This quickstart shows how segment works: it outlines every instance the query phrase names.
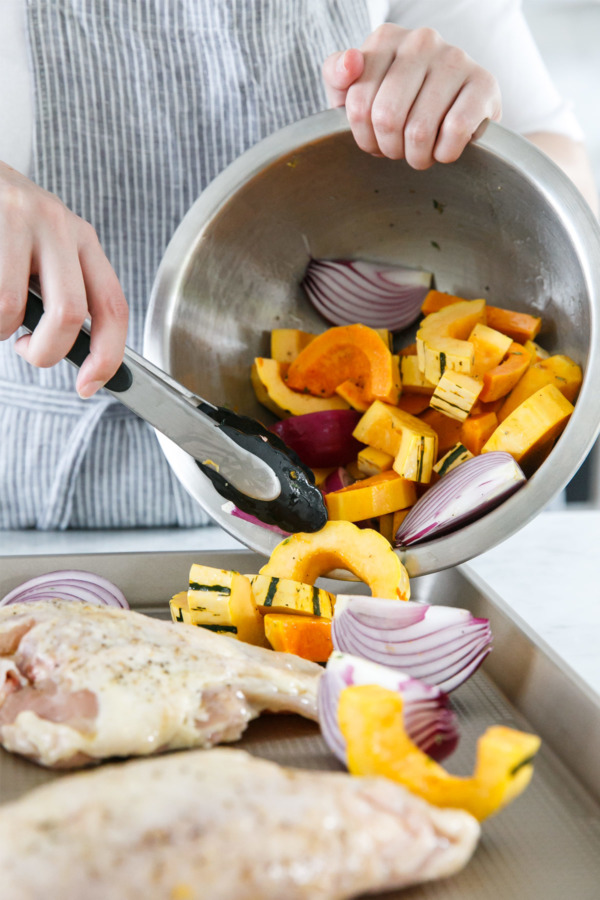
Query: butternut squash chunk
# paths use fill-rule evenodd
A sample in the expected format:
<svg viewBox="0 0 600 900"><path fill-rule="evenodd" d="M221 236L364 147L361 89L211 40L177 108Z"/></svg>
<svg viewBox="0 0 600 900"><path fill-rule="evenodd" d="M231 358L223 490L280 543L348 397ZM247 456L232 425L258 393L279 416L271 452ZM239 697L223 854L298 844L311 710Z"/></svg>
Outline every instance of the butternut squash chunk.
<svg viewBox="0 0 600 900"><path fill-rule="evenodd" d="M364 389L353 382L348 380L337 386L335 391L336 395L343 399L350 407L360 412L365 412L369 407L372 401L371 399L367 399L367 395Z"/></svg>
<svg viewBox="0 0 600 900"><path fill-rule="evenodd" d="M306 347L291 364L288 373L288 386L295 391L307 391L315 396L332 398L337 387L345 381L352 381L365 391L370 399L389 396L394 388L394 376L391 352L376 331L363 324L332 327L321 334Z"/></svg>
<svg viewBox="0 0 600 900"><path fill-rule="evenodd" d="M529 397L501 422L482 449L482 453L498 450L509 452L520 465L527 476L533 473L541 464L566 426L574 407L554 384L547 384Z"/></svg>
<svg viewBox="0 0 600 900"><path fill-rule="evenodd" d="M308 660L319 663L326 662L333 651L333 646L331 636L331 620L316 616L298 616L290 614L279 614L269 613L264 616L265 635L272 648L277 651L291 653Z"/></svg>
<svg viewBox="0 0 600 900"><path fill-rule="evenodd" d="M479 455L483 447L496 429L498 425L498 419L496 413L492 412L488 412L469 416L462 425L460 436L462 444L474 455Z"/></svg>
<svg viewBox="0 0 600 900"><path fill-rule="evenodd" d="M483 402L492 402L500 399L508 394L524 375L532 362L532 356L527 347L516 342L512 342L508 350L506 359L493 368L483 374L483 388L478 398Z"/></svg>
<svg viewBox="0 0 600 900"><path fill-rule="evenodd" d="M523 346L527 349L534 358L534 363L542 359L547 359L550 355L550 353L540 346L537 342L528 340L529 341L525 341Z"/></svg>
<svg viewBox="0 0 600 900"><path fill-rule="evenodd" d="M394 539L397 531L403 521L406 517L410 511L410 507L406 509L400 510L395 511L392 515L392 538L391 542L393 546Z"/></svg>
<svg viewBox="0 0 600 900"><path fill-rule="evenodd" d="M336 394L344 399L352 408L362 412L366 411L374 398L366 388L349 380L344 382L336 387ZM402 384L400 372L400 362L398 356L392 354L392 367L393 385L391 391L385 396L378 398L384 402L396 405L400 397L402 390Z"/></svg>
<svg viewBox="0 0 600 900"><path fill-rule="evenodd" d="M465 298L431 289L426 295L421 308L422 313L426 316L433 312L436 312L445 307L459 302L463 302Z"/></svg>
<svg viewBox="0 0 600 900"><path fill-rule="evenodd" d="M480 415L484 413L493 412L497 414L503 403L503 397L495 401L485 402L481 402L481 394L473 407L470 414L471 416Z"/></svg>
<svg viewBox="0 0 600 900"><path fill-rule="evenodd" d="M396 472L389 470L370 477L325 495L325 500L330 520L344 520L350 522L359 522L412 506L417 501L414 482L400 477Z"/></svg>
<svg viewBox="0 0 600 900"><path fill-rule="evenodd" d="M409 392L403 392L397 403L397 407L410 415L417 417L429 407L431 392L421 394Z"/></svg>
<svg viewBox="0 0 600 900"><path fill-rule="evenodd" d="M582 383L582 369L570 358L563 355L555 355L539 361L530 366L509 394L498 413L499 422L503 422L511 412L531 395L547 384L554 384L570 403L574 403Z"/></svg>
<svg viewBox="0 0 600 900"><path fill-rule="evenodd" d="M522 344L527 340L533 340L541 329L542 321L540 317L535 317L527 313L523 313L487 305L486 316L487 325L510 337L514 341Z"/></svg>
<svg viewBox="0 0 600 900"><path fill-rule="evenodd" d="M379 533L392 545L395 532L393 529L394 513L387 513L387 514L379 516L377 522Z"/></svg>
<svg viewBox="0 0 600 900"><path fill-rule="evenodd" d="M469 336L468 340L474 345L475 351L474 361L471 374L476 377L481 377L486 372L498 365L509 351L512 342L511 338L485 324L477 323Z"/></svg>
<svg viewBox="0 0 600 900"><path fill-rule="evenodd" d="M429 408L420 416L421 420L427 424L434 430L438 437L438 450L435 462L442 457L460 440L460 436L462 424L459 420L451 418L444 414L433 409Z"/></svg>

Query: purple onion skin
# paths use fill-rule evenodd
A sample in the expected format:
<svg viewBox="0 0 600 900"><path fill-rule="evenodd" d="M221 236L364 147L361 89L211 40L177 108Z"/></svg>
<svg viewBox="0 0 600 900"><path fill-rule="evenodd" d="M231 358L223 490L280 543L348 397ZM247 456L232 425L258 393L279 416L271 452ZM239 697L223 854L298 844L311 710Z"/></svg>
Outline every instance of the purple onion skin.
<svg viewBox="0 0 600 900"><path fill-rule="evenodd" d="M355 481L345 467L339 467L329 474L321 486L322 490L325 494L340 490L348 486Z"/></svg>
<svg viewBox="0 0 600 900"><path fill-rule="evenodd" d="M104 605L125 608L129 608L127 601L120 589L107 579L94 573L81 570L59 570L32 578L13 589L0 602L0 606L9 605L13 603L26 601L28 597L36 596L40 599L39 595L44 593L53 594L55 598L60 595L61 588L67 594L73 595L72 599L85 601L85 596L91 594ZM82 596L77 596L77 589L79 585Z"/></svg>
<svg viewBox="0 0 600 900"><path fill-rule="evenodd" d="M269 429L280 437L298 456L303 463L311 468L327 468L335 466L344 466L355 459L363 445L353 437L352 433L362 414L352 409L344 410L325 410L287 418L273 424Z"/></svg>
<svg viewBox="0 0 600 900"><path fill-rule="evenodd" d="M245 512L234 506L230 514L235 517L259 526L273 532L287 537L290 533L283 530L276 526L267 524L263 522L255 516Z"/></svg>
<svg viewBox="0 0 600 900"><path fill-rule="evenodd" d="M455 749L459 740L457 718L446 693L413 678L404 676L399 672L399 682L391 690L397 690L402 694L404 702L403 720L406 732L416 745L429 756L439 762L448 757ZM376 676L373 681L355 680L353 664L349 664L344 670L327 668L320 680L318 694L319 721L324 739L330 749L341 762L346 765L345 740L339 727L337 712L341 691L351 684L380 683Z"/></svg>
<svg viewBox="0 0 600 900"><path fill-rule="evenodd" d="M510 455L501 451L494 452L474 457L462 463L442 478L420 498L400 525L394 538L394 548L403 548L414 544L436 539L460 529L474 522L503 503L526 483L525 475L521 472L522 480L518 481L514 480L508 481L503 491L496 496L486 500L479 500L474 508L468 512L462 512L443 524L436 521L433 511L430 519L417 531L410 531L416 518L422 514L423 507L433 506L434 498L451 484L463 476L466 467L475 470L484 461L491 461L491 457L507 457L511 459L515 467L521 471Z"/></svg>
<svg viewBox="0 0 600 900"><path fill-rule="evenodd" d="M331 259L317 259L311 258L302 283L309 300L324 319L336 326L359 322L370 327L399 331L405 329L419 318L423 301L431 284L431 274L399 265L369 262L365 260Z"/></svg>

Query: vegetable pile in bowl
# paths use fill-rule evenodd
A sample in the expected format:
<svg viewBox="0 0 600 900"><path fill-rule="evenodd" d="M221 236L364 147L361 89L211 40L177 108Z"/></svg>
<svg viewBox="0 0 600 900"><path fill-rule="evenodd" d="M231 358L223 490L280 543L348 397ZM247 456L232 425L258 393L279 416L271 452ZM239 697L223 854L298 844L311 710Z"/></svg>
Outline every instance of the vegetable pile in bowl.
<svg viewBox="0 0 600 900"><path fill-rule="evenodd" d="M250 377L258 401L281 419L271 427L312 470L325 496L329 520L345 520L376 529L399 549L445 535L486 514L521 487L545 460L569 421L582 381L581 367L565 354L549 355L535 340L542 326L542 318L425 288L432 275L418 272L403 289L404 268L394 281L388 266L384 288L394 287L402 328L420 316L415 343L395 351L393 330L381 328L382 300L377 301L377 270L366 263L323 264L313 260L306 271L310 297L319 297L319 310L332 321L344 322L347 315L340 297L351 292L353 314L362 313L362 322L335 325L318 335L295 329L275 328L271 333L271 356L255 358ZM368 274L372 282L371 294L365 287Z"/></svg>

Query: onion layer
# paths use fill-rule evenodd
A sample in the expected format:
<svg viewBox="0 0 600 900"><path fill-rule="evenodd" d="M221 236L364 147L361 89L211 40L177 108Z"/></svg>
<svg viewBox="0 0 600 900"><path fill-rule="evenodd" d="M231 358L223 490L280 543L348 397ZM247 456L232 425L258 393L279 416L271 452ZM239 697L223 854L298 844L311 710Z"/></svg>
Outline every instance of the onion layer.
<svg viewBox="0 0 600 900"><path fill-rule="evenodd" d="M327 494L328 493L343 489L353 483L354 480L346 468L342 467L339 467L329 474L322 485L321 485L323 493Z"/></svg>
<svg viewBox="0 0 600 900"><path fill-rule="evenodd" d="M430 287L432 279L431 273L396 265L358 260L333 260L313 259L309 262L302 284L312 304L326 320L335 325L361 323L374 328L385 328L392 331L399 331L411 325L420 315L422 303Z"/></svg>
<svg viewBox="0 0 600 900"><path fill-rule="evenodd" d="M5 606L20 602L32 602L40 600L62 599L70 601L86 602L95 605L102 605L129 608L127 601L120 589L106 578L84 570L61 570L35 577L21 584L6 595L0 602L0 606Z"/></svg>
<svg viewBox="0 0 600 900"><path fill-rule="evenodd" d="M510 454L502 451L493 451L467 460L446 474L419 499L399 526L395 536L395 547L402 547L446 534L475 520L496 507L527 482L522 470Z"/></svg>
<svg viewBox="0 0 600 900"><path fill-rule="evenodd" d="M256 525L273 532L287 537L291 533L281 529L277 526L265 523L255 516L240 509L231 502L223 505L222 509L233 516Z"/></svg>
<svg viewBox="0 0 600 900"><path fill-rule="evenodd" d="M332 640L335 650L355 655L400 671L406 675L436 686L448 694L470 677L491 650L491 631L488 619L474 617L468 610L445 606L429 605L410 601L399 603L384 599L359 595L338 595L332 625Z"/></svg>
<svg viewBox="0 0 600 900"><path fill-rule="evenodd" d="M343 689L351 685L375 684L401 693L404 703L403 717L405 730L413 742L433 758L440 761L452 753L458 743L458 733L455 713L448 706L447 696L437 687L425 684L403 673L345 653L334 652L330 657L319 683L318 705L319 721L324 739L330 749L342 763L346 765L346 753L345 740L340 730L337 715L340 695Z"/></svg>

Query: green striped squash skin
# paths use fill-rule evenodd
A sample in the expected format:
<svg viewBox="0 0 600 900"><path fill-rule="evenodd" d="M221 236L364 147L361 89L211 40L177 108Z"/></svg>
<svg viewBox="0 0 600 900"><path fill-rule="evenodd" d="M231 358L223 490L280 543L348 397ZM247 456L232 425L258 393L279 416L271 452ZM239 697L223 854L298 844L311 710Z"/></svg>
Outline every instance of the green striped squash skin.
<svg viewBox="0 0 600 900"><path fill-rule="evenodd" d="M275 610L321 616L332 617L335 601L334 597L328 592L313 585L306 584L289 579L266 575L249 576L257 605L265 612Z"/></svg>

